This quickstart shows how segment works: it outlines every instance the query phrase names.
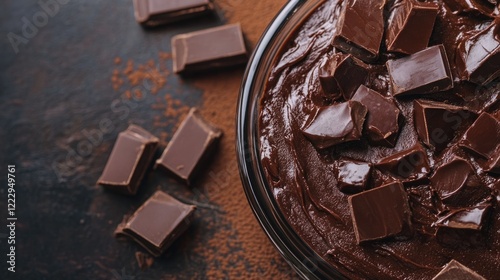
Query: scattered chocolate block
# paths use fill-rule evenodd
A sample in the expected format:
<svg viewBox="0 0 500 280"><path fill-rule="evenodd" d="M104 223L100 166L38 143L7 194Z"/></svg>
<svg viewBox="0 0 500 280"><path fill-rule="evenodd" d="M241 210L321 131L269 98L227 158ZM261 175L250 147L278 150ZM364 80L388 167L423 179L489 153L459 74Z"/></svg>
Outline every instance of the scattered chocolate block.
<svg viewBox="0 0 500 280"><path fill-rule="evenodd" d="M98 184L102 185L106 188L120 193L132 195L136 193L141 182L152 160L158 145L159 139L140 127L135 125L130 125L127 129L119 134L102 174L98 180Z"/></svg>
<svg viewBox="0 0 500 280"><path fill-rule="evenodd" d="M367 107L368 111L366 125L369 139L372 144L394 147L397 140L400 127L399 125L400 121L400 111L393 100L384 97L376 91L370 89L363 85L361 85L357 90L351 100L360 102L363 105Z"/></svg>
<svg viewBox="0 0 500 280"><path fill-rule="evenodd" d="M438 12L439 5L435 3L423 2L412 0L402 0L393 7L392 13L388 21L388 25L386 35L386 42L388 51L404 53L405 54L413 54L426 48L430 38Z"/></svg>
<svg viewBox="0 0 500 280"><path fill-rule="evenodd" d="M482 17L480 16L493 17L495 6L494 0L444 0L444 2L449 9L453 12L459 14L470 14L471 16Z"/></svg>
<svg viewBox="0 0 500 280"><path fill-rule="evenodd" d="M388 70L392 86L392 92L394 96L418 94L425 94L432 93L449 89L453 87L453 79L445 49L443 45L436 45L425 49L409 56L398 59L387 61L386 65Z"/></svg>
<svg viewBox="0 0 500 280"><path fill-rule="evenodd" d="M487 280L481 276L467 267L455 260L451 260L432 280L461 280L459 279L468 280Z"/></svg>
<svg viewBox="0 0 500 280"><path fill-rule="evenodd" d="M212 12L214 10L214 6L211 0L133 0L136 21L143 25L151 27L197 16Z"/></svg>
<svg viewBox="0 0 500 280"><path fill-rule="evenodd" d="M161 191L158 191L146 201L128 220L118 226L115 232L115 236L124 236L130 238L139 244L152 254L157 257L164 253L167 248L187 229L191 222L194 211L197 207L182 203L169 195Z"/></svg>
<svg viewBox="0 0 500 280"><path fill-rule="evenodd" d="M341 14L336 27L337 31L332 41L332 45L346 53L348 53L366 62L373 62L379 57L379 51L384 31L384 20L383 15L385 0L347 0L344 4Z"/></svg>
<svg viewBox="0 0 500 280"><path fill-rule="evenodd" d="M348 198L355 233L358 245L363 242L382 239L403 234L412 228L410 219L411 211L408 204L408 197L400 181L389 184L353 195Z"/></svg>
<svg viewBox="0 0 500 280"><path fill-rule="evenodd" d="M437 153L445 149L450 142L454 139L457 133L457 130L467 124L470 124L476 115L464 108L440 102L425 100L414 100L414 124L420 140L426 145L431 148L434 148Z"/></svg>
<svg viewBox="0 0 500 280"><path fill-rule="evenodd" d="M484 30L480 31L474 35L469 37L465 37L458 45L456 57L456 64L462 79L481 85L486 85L500 76L500 47L500 37L494 30L499 28L500 23L496 23L494 22Z"/></svg>
<svg viewBox="0 0 500 280"><path fill-rule="evenodd" d="M240 25L238 24L232 24L184 34L177 35L172 38L172 44L173 66L174 72L180 74L187 74L203 70L233 66L246 63L248 59L248 55Z"/></svg>
<svg viewBox="0 0 500 280"><path fill-rule="evenodd" d="M174 135L161 156L156 162L156 167L160 167L172 173L179 179L188 185L192 184L200 169L206 162L214 151L217 146L218 142L222 135L222 131L205 121L199 113L197 109L192 108Z"/></svg>
<svg viewBox="0 0 500 280"><path fill-rule="evenodd" d="M329 106L321 107L311 119L303 130L303 134L319 149L327 148L337 144L357 140L361 138L364 123L367 110L362 104L356 101L350 101L341 103Z"/></svg>
<svg viewBox="0 0 500 280"><path fill-rule="evenodd" d="M480 205L472 207L453 210L438 220L435 224L437 227L436 237L440 244L450 247L478 247L483 246L485 242L484 233L491 208L491 203L485 203Z"/></svg>
<svg viewBox="0 0 500 280"><path fill-rule="evenodd" d="M343 96L345 100L349 100L359 86L365 82L368 75L368 68L369 66L350 55L347 55L339 52L335 54L320 67L318 73L321 86L325 95L330 97L335 100Z"/></svg>
<svg viewBox="0 0 500 280"><path fill-rule="evenodd" d="M352 160L343 160L338 163L337 170L337 185L342 193L357 193L367 189L370 178L371 170L371 164L364 162L356 161Z"/></svg>
<svg viewBox="0 0 500 280"><path fill-rule="evenodd" d="M432 188L434 189L440 198L445 204L457 206L464 206L474 204L484 199L490 195L490 189L482 183L477 176L471 164L467 161L461 158L455 157L449 162L438 167L433 175L430 179Z"/></svg>
<svg viewBox="0 0 500 280"><path fill-rule="evenodd" d="M487 160L495 157L499 153L500 145L500 121L495 118L490 114L483 112L472 125L471 125L462 138L459 143L460 146Z"/></svg>
<svg viewBox="0 0 500 280"><path fill-rule="evenodd" d="M418 142L416 145L409 149L401 151L397 153L382 159L376 164L376 168L393 176L399 179L404 183L417 183L427 179L427 175L430 171L429 161L425 150Z"/></svg>

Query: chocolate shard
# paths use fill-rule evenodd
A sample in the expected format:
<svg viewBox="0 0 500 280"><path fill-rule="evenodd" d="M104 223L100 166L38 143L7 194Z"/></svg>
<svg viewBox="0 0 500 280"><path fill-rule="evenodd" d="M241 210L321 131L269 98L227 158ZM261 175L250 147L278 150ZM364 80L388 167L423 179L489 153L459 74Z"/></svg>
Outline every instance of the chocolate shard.
<svg viewBox="0 0 500 280"><path fill-rule="evenodd" d="M367 80L369 66L348 54L347 55L339 52L335 54L320 67L318 73L321 86L324 94L335 100L343 96L345 100L349 100L359 86Z"/></svg>
<svg viewBox="0 0 500 280"><path fill-rule="evenodd" d="M414 100L414 124L420 140L427 146L435 149L436 152L440 152L445 149L448 145L456 136L458 130L466 125L470 124L477 115L464 108L440 102L425 100Z"/></svg>
<svg viewBox="0 0 500 280"><path fill-rule="evenodd" d="M103 186L107 189L121 193L131 195L135 194L149 166L152 161L158 145L159 139L154 136L147 131L140 127L135 125L130 125L127 129L119 134L102 174L97 183Z"/></svg>
<svg viewBox="0 0 500 280"><path fill-rule="evenodd" d="M445 49L443 45L436 45L425 49L409 56L393 60L388 60L386 64L389 74L391 82L393 95L396 96L432 93L449 89L453 87L453 78L451 72L449 63Z"/></svg>
<svg viewBox="0 0 500 280"><path fill-rule="evenodd" d="M366 106L368 110L367 119L365 125L369 140L372 144L393 147L397 141L400 128L400 111L393 100L388 98L383 97L380 93L370 89L363 85L361 85L357 90L351 100L360 102L362 105Z"/></svg>
<svg viewBox="0 0 500 280"><path fill-rule="evenodd" d="M444 0L445 5L453 12L457 14L469 14L467 15L472 16L481 17L479 16L493 17L495 9L495 4L490 2L490 0L448 0Z"/></svg>
<svg viewBox="0 0 500 280"><path fill-rule="evenodd" d="M490 196L491 193L488 187L481 182L477 176L474 169L470 163L464 159L455 156L451 161L438 167L433 175L430 179L432 188L434 189L444 203L448 205L459 206L463 206L472 205Z"/></svg>
<svg viewBox="0 0 500 280"><path fill-rule="evenodd" d="M435 3L423 2L412 0L403 0L398 2L397 2L393 8L391 15L388 21L388 25L386 33L386 43L388 51L397 52L407 54L413 54L426 48L430 38L438 12L439 5ZM414 35L418 33L418 37Z"/></svg>
<svg viewBox="0 0 500 280"><path fill-rule="evenodd" d="M427 180L427 176L430 171L429 161L425 150L418 142L416 145L406 150L401 151L397 153L382 159L375 165L378 169L391 175L405 183L418 183Z"/></svg>
<svg viewBox="0 0 500 280"><path fill-rule="evenodd" d="M437 221L434 225L437 227L436 238L440 244L453 248L480 247L485 245L485 230L491 209L491 205L488 201L483 204L467 208L455 209L446 214Z"/></svg>
<svg viewBox="0 0 500 280"><path fill-rule="evenodd" d="M155 168L159 167L168 171L180 180L188 185L191 185L199 172L201 167L206 163L216 148L220 138L222 137L222 131L207 122L203 118L195 108L191 108L187 116L183 121L164 151L161 156L156 162Z"/></svg>
<svg viewBox="0 0 500 280"><path fill-rule="evenodd" d="M164 253L167 248L186 230L191 223L196 206L188 205L181 202L169 195L161 191L157 191L126 221L118 226L115 232L116 237L123 236L130 238L139 244L152 254L157 257Z"/></svg>
<svg viewBox="0 0 500 280"><path fill-rule="evenodd" d="M494 158L498 155L500 147L500 121L488 113L483 112L469 128L465 133L459 143L460 146L471 152L475 155L477 155L487 160Z"/></svg>
<svg viewBox="0 0 500 280"><path fill-rule="evenodd" d="M455 260L451 260L432 280L487 280L472 270Z"/></svg>
<svg viewBox="0 0 500 280"><path fill-rule="evenodd" d="M238 24L231 24L184 34L177 35L172 38L172 44L173 66L174 72L180 74L188 74L209 69L228 67L246 63L248 59L248 55L240 25Z"/></svg>
<svg viewBox="0 0 500 280"><path fill-rule="evenodd" d="M456 64L462 80L466 80L481 85L486 85L500 76L500 36L498 36L498 32L500 19L490 25L485 29L471 36L465 38L459 43L456 54Z"/></svg>
<svg viewBox="0 0 500 280"><path fill-rule="evenodd" d="M307 121L307 124L303 130L303 133L317 148L322 149L327 148L342 143L357 140L361 138L364 123L367 110L362 104L356 101L349 101L343 103L322 107Z"/></svg>
<svg viewBox="0 0 500 280"><path fill-rule="evenodd" d="M336 168L337 181L337 185L341 192L351 194L360 192L365 190L368 188L368 184L370 180L372 167L370 163L352 160L341 160L338 164Z"/></svg>
<svg viewBox="0 0 500 280"><path fill-rule="evenodd" d="M433 189L430 186L424 185L408 189L409 204L412 211L412 223L415 230L428 239L434 239L437 230L436 227L432 226L438 219L438 212L442 211L444 210L444 206L436 195Z"/></svg>
<svg viewBox="0 0 500 280"><path fill-rule="evenodd" d="M337 31L333 38L332 45L346 53L348 53L366 62L373 62L377 60L384 31L384 19L383 15L385 0L347 0L344 4L341 14L336 27Z"/></svg>
<svg viewBox="0 0 500 280"><path fill-rule="evenodd" d="M400 182L394 182L389 184L353 195L348 198L356 239L358 244L368 241L384 239L384 238L401 236L402 237L411 230L411 211L409 207L407 195Z"/></svg>
<svg viewBox="0 0 500 280"><path fill-rule="evenodd" d="M214 5L211 0L137 0L133 0L135 19L141 24L145 26L151 27L169 23L206 14L214 11Z"/></svg>

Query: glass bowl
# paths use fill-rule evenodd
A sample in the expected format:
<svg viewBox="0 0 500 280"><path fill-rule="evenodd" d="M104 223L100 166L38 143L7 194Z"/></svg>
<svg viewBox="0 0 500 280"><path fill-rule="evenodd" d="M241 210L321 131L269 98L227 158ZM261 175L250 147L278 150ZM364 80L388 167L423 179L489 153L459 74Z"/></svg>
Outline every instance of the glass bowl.
<svg viewBox="0 0 500 280"><path fill-rule="evenodd" d="M322 0L290 0L283 8L268 27L254 51L246 70L239 97L237 113L237 150L240 174L248 201L256 217L269 238L284 258L301 277L309 279L346 279L320 256L299 236L295 232L286 220L276 202L265 178L261 164L260 157L257 126L259 114L259 100L265 88L274 60L291 35L315 9L325 1Z"/></svg>

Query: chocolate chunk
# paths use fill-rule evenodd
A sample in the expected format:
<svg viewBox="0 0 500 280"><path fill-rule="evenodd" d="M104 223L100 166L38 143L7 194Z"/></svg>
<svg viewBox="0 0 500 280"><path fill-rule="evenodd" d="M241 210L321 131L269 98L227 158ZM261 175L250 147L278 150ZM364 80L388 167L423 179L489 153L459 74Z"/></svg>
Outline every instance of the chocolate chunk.
<svg viewBox="0 0 500 280"><path fill-rule="evenodd" d="M422 185L424 186L420 186L408 189L409 204L412 211L412 224L414 229L428 239L434 238L437 230L436 227L432 226L438 219L438 212L443 211L445 208L430 186Z"/></svg>
<svg viewBox="0 0 500 280"><path fill-rule="evenodd" d="M418 94L425 94L432 93L449 89L453 87L453 80L448 59L443 45L436 45L425 49L409 56L394 60L389 60L386 64L392 84L392 92L394 96Z"/></svg>
<svg viewBox="0 0 500 280"><path fill-rule="evenodd" d="M379 57L379 51L384 31L384 20L383 15L385 0L347 0L344 4L341 14L336 27L337 32L333 38L332 45L339 49L356 57L366 62L373 62Z"/></svg>
<svg viewBox="0 0 500 280"><path fill-rule="evenodd" d="M118 236L123 236L128 237L138 243L153 255L158 257L187 229L191 222L194 211L197 207L182 203L169 195L161 191L158 191L146 201L127 221L119 225L114 233Z"/></svg>
<svg viewBox="0 0 500 280"><path fill-rule="evenodd" d="M335 100L343 96L345 100L349 100L359 86L366 81L368 74L368 65L367 65L350 55L347 55L339 52L335 54L320 67L318 73L321 86L325 95L330 97Z"/></svg>
<svg viewBox="0 0 500 280"><path fill-rule="evenodd" d="M402 184L398 182L389 184L353 195L348 198L353 223L356 237L358 244L366 241L377 240L402 234L411 229L411 223L410 219L411 211L408 204L408 198L406 193L403 188Z"/></svg>
<svg viewBox="0 0 500 280"><path fill-rule="evenodd" d="M391 15L388 21L388 25L386 35L386 42L388 51L398 52L406 54L413 54L426 48L433 30L435 20L438 13L439 4L422 2L414 0L403 0L396 3L394 7Z"/></svg>
<svg viewBox="0 0 500 280"><path fill-rule="evenodd" d="M481 276L467 267L455 260L451 260L432 280L487 280Z"/></svg>
<svg viewBox="0 0 500 280"><path fill-rule="evenodd" d="M471 125L462 138L459 143L460 146L487 160L495 157L499 153L500 145L500 121L495 118L490 114L483 112L472 125Z"/></svg>
<svg viewBox="0 0 500 280"><path fill-rule="evenodd" d="M218 142L222 135L222 131L205 121L195 108L192 108L177 130L161 156L156 162L156 167L160 167L172 173L179 179L188 185L192 184L200 169L206 162L217 146Z"/></svg>
<svg viewBox="0 0 500 280"><path fill-rule="evenodd" d="M367 189L370 178L371 170L371 164L364 162L349 160L343 160L338 163L337 170L337 184L340 190L344 193L357 193Z"/></svg>
<svg viewBox="0 0 500 280"><path fill-rule="evenodd" d="M500 76L500 36L494 32L499 29L500 21L499 19L496 23L494 22L485 29L469 37L465 37L459 44L456 55L456 65L460 72L461 79L470 81L480 85L485 85L489 83Z"/></svg>
<svg viewBox="0 0 500 280"><path fill-rule="evenodd" d="M319 108L312 118L309 119L303 133L317 148L322 149L341 143L357 140L361 138L363 126L367 110L365 106L355 100Z"/></svg>
<svg viewBox="0 0 500 280"><path fill-rule="evenodd" d="M376 164L376 168L384 172L386 172L406 183L419 182L427 179L427 175L430 171L429 161L425 149L419 144L417 144L409 149L401 151L397 153L382 159Z"/></svg>
<svg viewBox="0 0 500 280"><path fill-rule="evenodd" d="M432 187L436 192L445 204L462 206L474 204L490 195L489 189L478 178L471 164L467 161L461 158L455 157L449 162L438 167L432 177L430 178Z"/></svg>
<svg viewBox="0 0 500 280"><path fill-rule="evenodd" d="M400 111L393 100L384 97L377 92L368 88L363 85L361 85L357 90L351 100L360 102L363 105L367 107L368 111L366 125L369 139L372 144L394 147L395 143L396 143L400 127L399 125L400 121Z"/></svg>
<svg viewBox="0 0 500 280"><path fill-rule="evenodd" d="M145 26L155 26L201 15L214 11L214 6L211 0L135 0L133 1L135 12L135 19L141 24Z"/></svg>
<svg viewBox="0 0 500 280"><path fill-rule="evenodd" d="M246 63L248 59L248 55L241 29L239 24L232 24L184 34L177 35L172 38L173 68L175 73L186 74L209 69L227 67Z"/></svg>
<svg viewBox="0 0 500 280"><path fill-rule="evenodd" d="M140 127L135 125L130 125L127 129L119 134L102 174L98 180L98 184L102 185L106 188L120 193L132 195L136 193L139 186L152 160L158 145L159 139Z"/></svg>
<svg viewBox="0 0 500 280"><path fill-rule="evenodd" d="M449 9L453 12L459 14L468 14L472 16L477 16L475 17L482 16L492 17L495 9L495 4L490 2L490 0L444 0L444 2Z"/></svg>
<svg viewBox="0 0 500 280"><path fill-rule="evenodd" d="M431 148L435 148L436 153L444 150L447 146L455 137L459 128L471 123L473 119L476 115L462 107L452 105L440 102L425 100L414 100L414 124L420 140L426 145Z"/></svg>
<svg viewBox="0 0 500 280"><path fill-rule="evenodd" d="M153 265L154 261L153 257L152 257L148 254L147 254L137 251L135 254L136 260L140 269L144 271L151 267Z"/></svg>
<svg viewBox="0 0 500 280"><path fill-rule="evenodd" d="M436 238L441 244L450 247L472 247L483 246L485 243L484 233L491 208L491 203L485 203L480 205L472 207L452 210L441 218L434 224L437 226Z"/></svg>

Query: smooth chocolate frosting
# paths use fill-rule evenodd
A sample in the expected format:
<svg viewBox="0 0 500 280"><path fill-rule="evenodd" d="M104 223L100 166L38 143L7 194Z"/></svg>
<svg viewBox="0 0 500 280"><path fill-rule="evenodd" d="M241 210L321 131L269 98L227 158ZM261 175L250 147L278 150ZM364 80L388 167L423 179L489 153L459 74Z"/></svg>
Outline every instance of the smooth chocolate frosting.
<svg viewBox="0 0 500 280"><path fill-rule="evenodd" d="M367 77L362 84L398 107L402 120L397 123L393 107L388 104L386 108L391 109L390 128L383 127L378 115L370 117L370 104L366 116L383 131L397 134L393 146L370 141L366 124L360 138L349 131L349 141L340 141L336 138L324 145L320 130L314 130L316 134L306 134L319 111L350 101L338 94L333 98L324 94L318 70L341 51L332 46L332 38L347 38L347 32L338 31L338 20L350 21L340 16L346 9L341 0L327 0L299 26L276 59L260 103L259 138L262 165L270 188L281 210L294 230L321 256L344 275L352 279L431 279L440 273L448 263L455 261L486 279L497 279L500 274L500 185L497 173L487 171L499 160L482 158L500 152L492 148L477 155L472 136L465 133L482 125L473 123L485 111L489 120L498 115L499 85L498 79L485 84L468 81L462 66L457 67L456 62L464 57L457 57L457 46L466 38L472 38L495 22L490 16L454 12L444 1L428 1L440 5L425 55L432 55L441 59L448 58L449 66L441 62L438 80L415 86L426 91L400 95L394 89L385 63L403 58L406 65L411 65L410 55L387 51L385 40L381 40L380 51L368 43L355 45L357 49L369 50L369 55L359 51L351 54L370 63ZM353 219L349 196L370 199L368 204L382 207L395 205L390 196L379 195L378 202L362 193L397 182L401 183L408 203L397 202L401 209L411 209L410 222L404 218L392 219L410 228L407 232L398 226L388 233L364 232L360 242L355 223L363 221ZM405 177L388 167L388 159L400 165L403 159L412 160L414 154L423 155L422 168L413 170ZM371 175L358 175L358 180L349 180L339 175L338 167L346 169L344 162L363 163L371 167ZM444 114L449 118L442 120L446 140L444 144L430 138L435 127L434 116ZM321 129L331 126L331 131L340 130L339 123L353 123L352 113L349 119L321 120ZM470 201L458 200L460 190L469 190L476 187L481 194ZM447 173L456 164L472 174L455 174ZM384 7L384 20L389 18L394 1L387 1ZM459 182L455 188L448 188L437 183L432 182ZM415 121L414 103L421 107L416 115L421 119ZM359 26L370 24L359 17ZM471 61L474 53L466 53L467 61ZM421 79L416 72L411 74L415 80ZM380 228L381 224L374 224L373 228ZM487 142L499 139L482 139ZM371 227L362 224L363 230ZM428 124L432 126L416 128Z"/></svg>

